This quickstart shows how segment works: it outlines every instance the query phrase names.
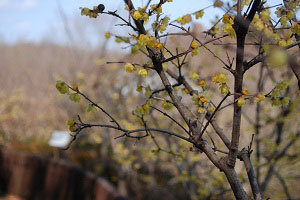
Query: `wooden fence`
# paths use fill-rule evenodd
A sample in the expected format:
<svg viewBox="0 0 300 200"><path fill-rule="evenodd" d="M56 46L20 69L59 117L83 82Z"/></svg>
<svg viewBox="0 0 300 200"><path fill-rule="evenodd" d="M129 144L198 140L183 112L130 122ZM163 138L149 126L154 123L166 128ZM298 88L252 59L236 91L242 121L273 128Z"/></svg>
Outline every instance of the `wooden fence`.
<svg viewBox="0 0 300 200"><path fill-rule="evenodd" d="M64 161L46 158L28 153L19 152L0 148L0 193L8 195L16 196L20 199L28 199L33 200L37 199L50 200L89 200L87 199L96 200L114 200L119 198L114 187L105 180L96 176L92 173L86 172L79 168L69 164Z"/></svg>

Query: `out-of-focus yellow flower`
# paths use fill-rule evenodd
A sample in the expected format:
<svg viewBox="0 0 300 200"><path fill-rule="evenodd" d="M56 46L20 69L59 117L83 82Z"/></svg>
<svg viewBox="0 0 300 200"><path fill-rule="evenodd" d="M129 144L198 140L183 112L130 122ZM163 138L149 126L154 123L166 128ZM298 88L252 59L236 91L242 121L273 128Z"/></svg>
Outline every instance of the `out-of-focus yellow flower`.
<svg viewBox="0 0 300 200"><path fill-rule="evenodd" d="M223 17L222 22L225 24L233 24L234 23L232 18L231 17L228 13L224 14Z"/></svg>
<svg viewBox="0 0 300 200"><path fill-rule="evenodd" d="M148 75L148 71L145 69L143 68L139 70L138 73L140 75L144 77L147 77Z"/></svg>
<svg viewBox="0 0 300 200"><path fill-rule="evenodd" d="M255 98L255 102L260 102L265 100L265 97L262 93L258 93Z"/></svg>
<svg viewBox="0 0 300 200"><path fill-rule="evenodd" d="M199 86L204 87L206 86L206 81L204 80L200 80L199 82Z"/></svg>
<svg viewBox="0 0 300 200"><path fill-rule="evenodd" d="M141 84L138 84L136 90L138 92L142 92L143 88Z"/></svg>
<svg viewBox="0 0 300 200"><path fill-rule="evenodd" d="M192 72L190 75L190 77L192 80L196 80L200 77L199 76L196 72Z"/></svg>
<svg viewBox="0 0 300 200"><path fill-rule="evenodd" d="M125 69L127 72L131 72L136 71L136 67L130 63L126 63L125 65Z"/></svg>
<svg viewBox="0 0 300 200"><path fill-rule="evenodd" d="M218 0L216 0L213 5L215 8L218 7L222 7L224 3L222 1Z"/></svg>
<svg viewBox="0 0 300 200"><path fill-rule="evenodd" d="M203 96L202 97L201 95L200 100L202 103L207 103L208 101L208 99Z"/></svg>
<svg viewBox="0 0 300 200"><path fill-rule="evenodd" d="M215 108L213 107L209 107L208 110L209 112L213 113L215 110Z"/></svg>
<svg viewBox="0 0 300 200"><path fill-rule="evenodd" d="M283 66L287 63L288 59L288 56L286 51L279 49L274 49L270 51L269 56L268 54L266 61L267 59L267 64L272 67L279 67Z"/></svg>
<svg viewBox="0 0 300 200"><path fill-rule="evenodd" d="M248 90L244 89L242 89L242 94L245 95L249 95L249 94Z"/></svg>
<svg viewBox="0 0 300 200"><path fill-rule="evenodd" d="M243 97L239 97L237 103L238 106L240 107L246 104L246 102L244 98Z"/></svg>
<svg viewBox="0 0 300 200"><path fill-rule="evenodd" d="M299 22L292 27L292 31L293 33L300 34L300 22Z"/></svg>
<svg viewBox="0 0 300 200"><path fill-rule="evenodd" d="M162 102L162 106L165 110L169 110L173 108L173 104L166 101L164 101Z"/></svg>
<svg viewBox="0 0 300 200"><path fill-rule="evenodd" d="M134 11L133 12L132 16L135 20L139 20L142 16L140 12L141 11L136 10Z"/></svg>
<svg viewBox="0 0 300 200"><path fill-rule="evenodd" d="M201 10L195 13L196 19L202 18L204 14L204 10Z"/></svg>
<svg viewBox="0 0 300 200"><path fill-rule="evenodd" d="M270 12L269 10L265 10L261 12L261 17L262 19L265 23L269 21L270 19L271 21Z"/></svg>
<svg viewBox="0 0 300 200"><path fill-rule="evenodd" d="M108 39L111 37L111 34L108 32L105 33L105 38Z"/></svg>
<svg viewBox="0 0 300 200"><path fill-rule="evenodd" d="M220 89L221 94L227 94L229 92L229 88L226 84L222 84L219 89Z"/></svg>
<svg viewBox="0 0 300 200"><path fill-rule="evenodd" d="M232 26L232 24L224 24L223 27L223 31L229 35L230 37L234 38L236 35L235 31Z"/></svg>
<svg viewBox="0 0 300 200"><path fill-rule="evenodd" d="M216 74L216 75L212 77L213 82L216 83L220 84L224 84L229 81L228 80L228 79L226 74L220 73L218 74Z"/></svg>
<svg viewBox="0 0 300 200"><path fill-rule="evenodd" d="M186 14L188 15L184 15L183 17L177 19L177 22L182 25L186 24L192 21L192 16L190 14Z"/></svg>
<svg viewBox="0 0 300 200"><path fill-rule="evenodd" d="M193 49L197 49L199 46L197 42L195 41L193 41L191 45L191 46Z"/></svg>
<svg viewBox="0 0 300 200"><path fill-rule="evenodd" d="M163 49L163 44L158 42L157 41L154 45L154 49L155 48L159 50Z"/></svg>
<svg viewBox="0 0 300 200"><path fill-rule="evenodd" d="M167 70L168 69L166 64L162 64L163 70L165 73Z"/></svg>
<svg viewBox="0 0 300 200"><path fill-rule="evenodd" d="M203 114L205 111L206 110L202 107L199 107L197 111L198 113Z"/></svg>

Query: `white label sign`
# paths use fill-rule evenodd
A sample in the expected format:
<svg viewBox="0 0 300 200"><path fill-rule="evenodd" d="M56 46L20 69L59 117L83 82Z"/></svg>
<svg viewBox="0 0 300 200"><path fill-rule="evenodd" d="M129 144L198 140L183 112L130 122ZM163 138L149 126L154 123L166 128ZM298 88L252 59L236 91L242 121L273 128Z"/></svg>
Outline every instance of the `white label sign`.
<svg viewBox="0 0 300 200"><path fill-rule="evenodd" d="M49 141L49 145L53 147L64 148L66 148L69 143L71 139L71 137L68 131L58 131L56 130L52 132L52 135Z"/></svg>

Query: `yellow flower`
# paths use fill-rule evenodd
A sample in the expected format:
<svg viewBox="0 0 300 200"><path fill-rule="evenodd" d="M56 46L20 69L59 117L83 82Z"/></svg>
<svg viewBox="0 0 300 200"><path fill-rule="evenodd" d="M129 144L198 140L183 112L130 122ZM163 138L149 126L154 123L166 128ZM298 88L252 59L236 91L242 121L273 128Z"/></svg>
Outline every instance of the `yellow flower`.
<svg viewBox="0 0 300 200"><path fill-rule="evenodd" d="M221 94L227 94L229 92L229 88L226 84L222 84L220 87Z"/></svg>
<svg viewBox="0 0 300 200"><path fill-rule="evenodd" d="M178 18L177 21L178 23L183 25L188 23L192 21L192 16L189 14L186 15L181 18Z"/></svg>
<svg viewBox="0 0 300 200"><path fill-rule="evenodd" d="M136 71L136 67L130 63L126 63L125 65L125 69L127 72L131 72Z"/></svg>
<svg viewBox="0 0 300 200"><path fill-rule="evenodd" d="M159 50L163 49L163 44L158 42L157 41L154 45L154 49L155 48Z"/></svg>
<svg viewBox="0 0 300 200"><path fill-rule="evenodd" d="M203 114L205 111L206 110L202 107L199 107L197 111L198 113Z"/></svg>
<svg viewBox="0 0 300 200"><path fill-rule="evenodd" d="M224 83L228 82L227 75L222 73L218 74L216 74L216 75L212 77L213 82L221 84L226 84Z"/></svg>
<svg viewBox="0 0 300 200"><path fill-rule="evenodd" d="M202 97L201 95L200 100L202 103L207 103L209 101L203 96Z"/></svg>
<svg viewBox="0 0 300 200"><path fill-rule="evenodd" d="M255 98L255 102L260 102L265 100L265 97L262 93L258 93Z"/></svg>
<svg viewBox="0 0 300 200"><path fill-rule="evenodd" d="M231 24L232 25L234 23L233 20L228 13L224 14L223 17L222 22L225 24Z"/></svg>
<svg viewBox="0 0 300 200"><path fill-rule="evenodd" d="M280 40L278 43L279 46L282 47L287 46L287 44L286 40Z"/></svg>
<svg viewBox="0 0 300 200"><path fill-rule="evenodd" d="M115 42L117 43L121 43L122 41L123 40L119 37L115 37Z"/></svg>
<svg viewBox="0 0 300 200"><path fill-rule="evenodd" d="M244 89L242 89L242 94L245 95L249 95L249 94L248 90Z"/></svg>
<svg viewBox="0 0 300 200"><path fill-rule="evenodd" d="M190 74L190 78L193 80L197 80L199 77L200 76L196 73L194 72Z"/></svg>
<svg viewBox="0 0 300 200"><path fill-rule="evenodd" d="M280 101L282 105L286 105L289 104L289 97L284 97L284 98L280 100L282 101Z"/></svg>
<svg viewBox="0 0 300 200"><path fill-rule="evenodd" d="M159 14L162 13L162 7L161 6L157 8L156 9L157 5L158 4L153 4L150 6L152 11L153 10L155 9L155 13Z"/></svg>
<svg viewBox="0 0 300 200"><path fill-rule="evenodd" d="M244 98L243 97L239 97L237 103L239 107L240 107L246 104L246 102Z"/></svg>
<svg viewBox="0 0 300 200"><path fill-rule="evenodd" d="M191 46L193 49L197 49L199 46L197 42L193 41L191 45Z"/></svg>
<svg viewBox="0 0 300 200"><path fill-rule="evenodd" d="M146 23L149 19L149 15L148 14L144 12L143 14L142 12L142 16L141 19L145 21L143 22Z"/></svg>
<svg viewBox="0 0 300 200"><path fill-rule="evenodd" d="M265 25L263 21L260 20L258 21L255 23L254 22L254 26L258 31L262 31L265 27Z"/></svg>
<svg viewBox="0 0 300 200"><path fill-rule="evenodd" d="M111 34L108 32L105 33L105 38L108 39L111 37Z"/></svg>
<svg viewBox="0 0 300 200"><path fill-rule="evenodd" d="M291 10L289 10L287 14L287 17L290 21L293 17L294 18L295 15L293 11Z"/></svg>
<svg viewBox="0 0 300 200"><path fill-rule="evenodd" d="M166 64L162 64L163 70L165 73L167 70L167 65Z"/></svg>
<svg viewBox="0 0 300 200"><path fill-rule="evenodd" d="M190 91L186 88L182 89L182 91L183 94L188 94L189 92Z"/></svg>
<svg viewBox="0 0 300 200"><path fill-rule="evenodd" d="M235 37L236 35L235 31L232 26L232 24L224 24L223 27L224 32L226 33L231 37Z"/></svg>
<svg viewBox="0 0 300 200"><path fill-rule="evenodd" d="M277 83L276 85L276 89L280 90L281 91L285 90L288 86L288 83L284 81L280 82L282 83Z"/></svg>
<svg viewBox="0 0 300 200"><path fill-rule="evenodd" d="M135 20L139 20L142 16L140 12L136 10L136 11L133 12L132 16Z"/></svg>
<svg viewBox="0 0 300 200"><path fill-rule="evenodd" d="M200 53L199 49L193 49L192 52L192 56L198 55Z"/></svg>
<svg viewBox="0 0 300 200"><path fill-rule="evenodd" d="M292 27L292 29L293 33L300 34L300 22L296 24Z"/></svg>
<svg viewBox="0 0 300 200"><path fill-rule="evenodd" d="M173 108L173 104L166 101L163 101L162 106L165 110L169 110Z"/></svg>
<svg viewBox="0 0 300 200"><path fill-rule="evenodd" d="M149 103L148 105L147 103L142 106L142 107L145 113L149 113L150 109Z"/></svg>
<svg viewBox="0 0 300 200"><path fill-rule="evenodd" d="M279 67L283 66L287 63L288 59L288 56L286 51L279 49L273 49L270 53L268 57L267 58L267 64L272 67Z"/></svg>
<svg viewBox="0 0 300 200"><path fill-rule="evenodd" d="M139 70L138 73L140 75L144 77L147 77L148 75L148 71L145 69L143 68Z"/></svg>
<svg viewBox="0 0 300 200"><path fill-rule="evenodd" d="M138 92L142 92L143 87L142 86L141 84L138 84L136 90Z"/></svg>
<svg viewBox="0 0 300 200"><path fill-rule="evenodd" d="M219 0L216 0L213 5L215 8L218 7L222 7L223 6L223 2Z"/></svg>
<svg viewBox="0 0 300 200"><path fill-rule="evenodd" d="M283 27L286 27L288 19L289 18L285 15L284 15L280 18L280 22Z"/></svg>
<svg viewBox="0 0 300 200"><path fill-rule="evenodd" d="M200 80L199 82L199 86L204 87L206 86L206 84L205 80Z"/></svg>
<svg viewBox="0 0 300 200"><path fill-rule="evenodd" d="M266 22L267 22L271 19L270 15L270 11L269 10L265 10L261 12L261 16L263 21Z"/></svg>
<svg viewBox="0 0 300 200"><path fill-rule="evenodd" d="M213 113L215 110L215 108L213 107L209 107L208 110L209 112Z"/></svg>
<svg viewBox="0 0 300 200"><path fill-rule="evenodd" d="M204 10L201 10L195 13L196 19L202 18L204 14Z"/></svg>
<svg viewBox="0 0 300 200"><path fill-rule="evenodd" d="M136 45L133 45L131 48L131 53L133 54L137 54L139 49L140 48Z"/></svg>

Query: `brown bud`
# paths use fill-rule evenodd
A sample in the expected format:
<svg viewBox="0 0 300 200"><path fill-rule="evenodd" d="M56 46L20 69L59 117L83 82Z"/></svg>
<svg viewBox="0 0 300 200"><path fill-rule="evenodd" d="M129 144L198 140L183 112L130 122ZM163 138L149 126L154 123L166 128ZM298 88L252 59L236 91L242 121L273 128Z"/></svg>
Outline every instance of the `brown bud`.
<svg viewBox="0 0 300 200"><path fill-rule="evenodd" d="M105 6L103 4L99 4L97 8L98 8L98 12L100 13L104 11L105 10Z"/></svg>

